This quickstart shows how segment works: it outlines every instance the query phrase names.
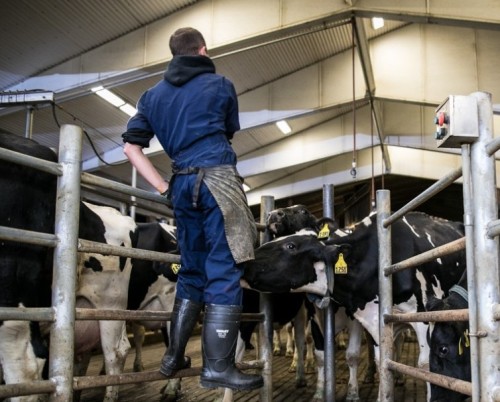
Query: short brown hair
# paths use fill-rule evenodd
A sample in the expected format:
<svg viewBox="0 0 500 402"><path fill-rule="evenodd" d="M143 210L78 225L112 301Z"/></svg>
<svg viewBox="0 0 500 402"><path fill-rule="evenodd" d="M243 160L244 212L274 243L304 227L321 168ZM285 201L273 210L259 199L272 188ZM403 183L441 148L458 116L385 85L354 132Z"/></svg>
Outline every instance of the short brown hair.
<svg viewBox="0 0 500 402"><path fill-rule="evenodd" d="M169 45L171 51L173 56L180 55L197 55L199 50L206 45L203 35L196 29L189 27L177 29L170 38Z"/></svg>

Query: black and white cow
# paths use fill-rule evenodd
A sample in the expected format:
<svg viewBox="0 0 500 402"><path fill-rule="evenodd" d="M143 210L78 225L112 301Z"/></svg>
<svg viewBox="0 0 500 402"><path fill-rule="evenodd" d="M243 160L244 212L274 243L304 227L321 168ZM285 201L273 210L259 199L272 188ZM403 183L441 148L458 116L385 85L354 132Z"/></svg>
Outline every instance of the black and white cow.
<svg viewBox="0 0 500 402"><path fill-rule="evenodd" d="M378 253L377 214L372 214L353 227L351 233L341 238L331 240L326 246L313 236L290 236L282 239L277 243L267 243L269 261L266 269L259 265L248 264L245 269L245 278L251 287L269 292L286 291L306 286L317 289L315 293L321 295L326 294L326 279L318 264L333 259L333 266L341 260L344 269L335 276L333 299L346 309L347 314L359 320L379 345L378 282ZM447 296L449 290L460 278L465 268L465 252L460 251L419 266L416 270L408 270L395 274L393 278L393 296L396 310L403 312L423 311L428 298L433 295ZM392 225L392 262L398 262L464 236L463 224L432 217L418 212L412 212ZM420 345L419 366L424 367L428 362L428 344L426 338L427 325L420 323L412 324Z"/></svg>
<svg viewBox="0 0 500 402"><path fill-rule="evenodd" d="M153 261L133 258L128 295L127 310L135 310L172 311L175 296L175 288L177 280L177 271L175 265ZM136 242L133 246L139 249L168 253L177 253L176 226L161 222L153 222L149 223L137 223ZM168 348L168 333L165 321L136 321L131 324L135 347L134 372L143 371L142 354L142 347L145 329L150 330L161 330L164 338L165 344Z"/></svg>
<svg viewBox="0 0 500 402"><path fill-rule="evenodd" d="M150 308L154 306L169 311L154 295L169 287L164 284L155 288L152 283L159 284L160 270L153 274L143 269L134 278L135 284L129 286L133 269L130 259L87 253L78 253L78 280L76 294L77 307L114 309L137 308ZM0 225L54 234L56 176L15 164L0 161L0 185L5 196L0 198ZM52 249L7 241L1 241L0 246L0 306L11 307L41 307L50 306L51 300L52 267ZM0 362L3 367L4 380L7 384L41 379L42 366L48 355L47 348L41 336L40 325L36 322L5 321L0 323ZM75 374L83 374L91 351L98 345L102 346L107 374L120 374L130 347L123 321L77 321L75 325ZM97 206L82 202L80 206L79 238L116 245L133 246L136 242L136 223L129 217L125 217L113 208ZM51 150L25 138L7 134L0 134L0 147L54 162L58 159ZM107 387L105 399L109 402L118 398L118 386ZM24 397L13 401L32 401L38 397ZM163 294L167 300L173 295L171 291ZM127 305L129 289L133 296ZM140 269L138 261L134 261L136 270ZM161 250L154 245L147 249ZM149 240L149 233L141 238Z"/></svg>
<svg viewBox="0 0 500 402"><path fill-rule="evenodd" d="M54 234L56 177L47 173L0 160L0 186L4 195L0 199L0 225ZM0 307L46 307L51 305L52 263L53 252L48 248L9 241L0 241ZM90 253L79 253L77 269L76 307L120 309L126 308L131 266L129 259ZM0 322L0 362L3 368L4 379L7 384L41 379L41 371L48 355L47 347L42 336L42 329L38 322L15 321ZM93 348L100 342L104 354L107 374L120 374L130 347L123 322L117 321L77 321L75 325L75 356L88 356ZM131 246L136 225L130 217L125 217L113 208L97 206L81 202L80 207L79 238L116 245ZM1 133L0 138L0 147L50 161L57 161L56 155L48 148L22 137ZM118 387L113 386L106 389L106 400L117 400ZM36 395L12 399L16 401L26 401L37 400ZM83 361L87 358L81 357L76 360ZM75 366L76 373L79 366L78 361Z"/></svg>
<svg viewBox="0 0 500 402"><path fill-rule="evenodd" d="M429 329L430 335L430 343L429 366L431 372L444 375L466 381L471 382L471 370L470 351L469 328L468 322L438 322L431 324ZM432 297L427 301L427 310L432 311L463 309L468 309L467 277L465 272L460 281L449 290L449 296L443 299ZM456 402L465 400L469 396L432 384L431 385L431 402Z"/></svg>
<svg viewBox="0 0 500 402"><path fill-rule="evenodd" d="M317 219L304 205L295 205L288 207L275 209L268 214L267 223L269 230L277 236L283 236L293 234L305 229L312 229L320 239L325 240L334 237L345 237L349 232L340 230L336 222L328 218ZM346 397L347 401L359 401L359 388L357 374L361 352L361 344L363 333L362 326L357 320L347 317L344 308L339 308L335 315L335 336L345 329L349 334L349 340L346 352L346 361L349 367L349 378ZM323 326L324 318L324 310L314 305L314 312L310 317L316 357L317 380L314 400L322 400L324 392L324 330ZM368 371L375 372L374 360L369 360Z"/></svg>

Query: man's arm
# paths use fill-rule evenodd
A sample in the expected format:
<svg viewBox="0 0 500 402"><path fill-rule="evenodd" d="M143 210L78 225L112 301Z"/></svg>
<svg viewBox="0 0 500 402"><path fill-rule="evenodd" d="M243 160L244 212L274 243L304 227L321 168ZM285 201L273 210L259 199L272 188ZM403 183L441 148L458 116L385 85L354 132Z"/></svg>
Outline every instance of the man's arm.
<svg viewBox="0 0 500 402"><path fill-rule="evenodd" d="M124 146L124 152L131 163L137 170L141 176L153 186L160 193L164 193L168 188L168 184L153 165L147 156L143 152L143 148L139 145L126 142Z"/></svg>

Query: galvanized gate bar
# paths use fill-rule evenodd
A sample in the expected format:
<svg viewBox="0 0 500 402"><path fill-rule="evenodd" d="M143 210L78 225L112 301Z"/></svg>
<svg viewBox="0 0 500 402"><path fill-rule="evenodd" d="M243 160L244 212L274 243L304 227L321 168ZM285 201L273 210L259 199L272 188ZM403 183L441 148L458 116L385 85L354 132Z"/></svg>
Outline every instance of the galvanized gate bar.
<svg viewBox="0 0 500 402"><path fill-rule="evenodd" d="M3 148L0 148L0 159L10 162L37 169L58 176L62 175L62 170L60 164L58 163L45 160L27 155Z"/></svg>
<svg viewBox="0 0 500 402"><path fill-rule="evenodd" d="M259 357L265 362L261 373L264 380L264 386L259 390L260 402L271 402L273 398L272 363L273 356L272 351L273 327L273 319L270 295L265 293L259 293L260 312L264 314L265 318L264 322L259 325ZM274 197L268 196L261 197L260 218L260 223L265 226L267 216L274 208ZM260 245L272 239L269 230L265 230L260 237Z"/></svg>
<svg viewBox="0 0 500 402"><path fill-rule="evenodd" d="M497 219L488 223L487 228L487 236L491 238L493 238L496 236L500 235L500 220Z"/></svg>
<svg viewBox="0 0 500 402"><path fill-rule="evenodd" d="M78 252L91 252L106 255L110 255L156 261L175 263L180 263L180 255L177 255L140 249L113 245L86 240L82 239L78 239Z"/></svg>
<svg viewBox="0 0 500 402"><path fill-rule="evenodd" d="M393 327L392 323L385 324L382 317L392 313L393 302L392 291L392 276L386 277L382 268L392 264L391 227L383 227L384 220L390 215L390 192L387 190L378 190L376 194L377 208L377 230L379 242L379 272L378 276L379 284L379 328L380 340L379 387L379 402L394 402L394 385L393 374L386 362L393 359L394 352L393 333Z"/></svg>
<svg viewBox="0 0 500 402"><path fill-rule="evenodd" d="M0 226L0 239L13 241L49 247L54 247L57 245L58 241L57 237L53 234L50 234L8 227L4 226Z"/></svg>
<svg viewBox="0 0 500 402"><path fill-rule="evenodd" d="M472 386L470 382L465 381L434 373L429 372L429 371L414 367L405 365L394 361L388 361L387 364L390 369L413 377L428 382L468 395L472 395Z"/></svg>
<svg viewBox="0 0 500 402"><path fill-rule="evenodd" d="M0 388L0 400L16 396L22 396L38 394L42 394L51 393L56 390L56 386L55 382L48 380L40 381L27 382L12 384L3 384Z"/></svg>
<svg viewBox="0 0 500 402"><path fill-rule="evenodd" d="M385 323L394 322L436 322L459 321L464 321L464 322L469 320L469 309L458 309L456 310L449 310L431 311L412 313L386 314L383 318Z"/></svg>
<svg viewBox="0 0 500 402"><path fill-rule="evenodd" d="M138 189L131 186L120 183L107 179L93 175L85 172L81 174L81 182L85 184L93 185L120 192L128 195L133 196L139 197L143 199L153 201L162 204L166 204L166 198L158 194L153 193L149 191ZM169 208L165 208L165 215L173 218L173 212Z"/></svg>
<svg viewBox="0 0 500 402"><path fill-rule="evenodd" d="M40 321L45 321L50 322L54 320L54 312L51 307L43 308L37 308L15 307L0 307L0 321L15 320Z"/></svg>
<svg viewBox="0 0 500 402"><path fill-rule="evenodd" d="M325 402L335 402L335 387L336 383L335 376L335 318L334 305L330 301L323 315L324 317L324 373L325 383L324 398ZM333 185L323 185L323 216L334 219L334 192ZM331 295L333 291L334 281L334 272L333 268L330 264L327 267L327 275L328 289Z"/></svg>
<svg viewBox="0 0 500 402"><path fill-rule="evenodd" d="M436 182L427 189L390 216L383 222L383 227L387 227L394 222L399 219L408 212L412 211L417 207L450 185L455 181L462 176L462 166L450 172L445 176Z"/></svg>
<svg viewBox="0 0 500 402"><path fill-rule="evenodd" d="M477 311L474 310L474 300L469 299L469 308L471 316L476 315L478 319L478 330L487 331L487 336L479 339L479 367L480 387L479 394L482 401L489 401L493 399L493 395L500 386L500 326L500 322L492 320L491 311L492 306L499 303L500 299L499 254L499 247L498 238L491 239L484 235L488 223L498 218L498 207L496 197L496 174L494 158L488 156L486 147L493 137L493 119L491 94L483 92L477 92L471 95L477 98L479 117L479 140L471 145L471 172L473 188L474 230L474 241L476 276L476 284L481 287L476 293Z"/></svg>
<svg viewBox="0 0 500 402"><path fill-rule="evenodd" d="M476 271L474 237L474 229L473 184L471 174L471 157L469 144L461 144L462 154L463 186L464 218L464 227L466 239L466 262L468 297L469 295L469 310L474 313L469 315L469 332L474 334L478 333L476 309L476 294L477 290L475 273ZM477 336L473 336L469 338L470 340L470 357L471 369L472 399L479 402L480 392L479 386L480 380L479 374L478 349L478 340Z"/></svg>
<svg viewBox="0 0 500 402"><path fill-rule="evenodd" d="M74 338L75 308L77 252L75 245L78 239L78 235L80 195L80 175L83 131L80 127L72 125L63 125L60 130L59 159L64 174L59 178L57 188L55 234L60 241L54 250L54 268L52 296L52 303L55 313L55 319L51 327L50 342L49 377L57 383L56 392L50 395L50 402L65 402L72 401L73 394Z"/></svg>
<svg viewBox="0 0 500 402"><path fill-rule="evenodd" d="M410 268L429 262L438 258L464 249L466 241L465 240L465 236L461 238L456 240L422 253L384 268L384 275L387 276L404 270Z"/></svg>

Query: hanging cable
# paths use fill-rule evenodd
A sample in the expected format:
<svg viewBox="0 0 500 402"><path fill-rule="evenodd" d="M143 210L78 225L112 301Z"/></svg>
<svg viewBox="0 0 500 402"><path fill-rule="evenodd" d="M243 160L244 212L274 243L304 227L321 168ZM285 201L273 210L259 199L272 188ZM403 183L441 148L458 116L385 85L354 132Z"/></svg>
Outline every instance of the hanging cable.
<svg viewBox="0 0 500 402"><path fill-rule="evenodd" d="M52 108L52 114L58 128L62 127L61 126L58 120L56 112L56 107L62 111L66 113L74 119L72 120L79 121L81 124L82 130L86 137L89 143L97 158L103 163L108 166L117 166L122 163L114 163L116 164L106 162L100 155L97 150L87 131L83 127L84 122L79 119L75 116L61 107L61 106L56 104L55 102L51 102ZM119 145L121 144L116 144Z"/></svg>
<svg viewBox="0 0 500 402"><path fill-rule="evenodd" d="M356 155L356 110L355 87L355 28L354 17L351 24L352 38L352 81L353 101L352 105L353 121L353 148L352 163L352 167L350 173L353 178L356 178L357 171L356 166L357 168Z"/></svg>

